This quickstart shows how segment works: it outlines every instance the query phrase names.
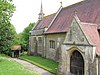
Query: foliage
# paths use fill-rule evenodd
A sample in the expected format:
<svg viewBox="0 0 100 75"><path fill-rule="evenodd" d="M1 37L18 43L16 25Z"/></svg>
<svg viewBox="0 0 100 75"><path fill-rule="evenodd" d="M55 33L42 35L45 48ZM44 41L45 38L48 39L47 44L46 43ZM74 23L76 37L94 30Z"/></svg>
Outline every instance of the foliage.
<svg viewBox="0 0 100 75"><path fill-rule="evenodd" d="M16 31L15 33L15 28L13 26L10 22L10 19L12 16L13 11L14 13L15 7L12 3L11 0L0 0L0 53L8 53L12 44L12 42L14 38Z"/></svg>
<svg viewBox="0 0 100 75"><path fill-rule="evenodd" d="M0 57L4 57L9 58L11 57L4 54L0 54Z"/></svg>
<svg viewBox="0 0 100 75"><path fill-rule="evenodd" d="M23 66L16 62L11 60L10 58L0 57L0 75L39 75L37 73L29 70L23 67Z"/></svg>
<svg viewBox="0 0 100 75"><path fill-rule="evenodd" d="M26 27L22 33L17 34L16 38L15 39L15 44L20 44L22 46L22 50L27 50L27 48L29 37L29 33L32 29L35 24L36 23L30 23L28 27Z"/></svg>
<svg viewBox="0 0 100 75"><path fill-rule="evenodd" d="M32 29L35 24L36 23L30 23L28 27L26 27L22 33L22 38L24 39L25 43L27 43L29 39L29 33Z"/></svg>
<svg viewBox="0 0 100 75"><path fill-rule="evenodd" d="M27 55L28 53L29 52L25 51L21 54L23 55Z"/></svg>
<svg viewBox="0 0 100 75"><path fill-rule="evenodd" d="M22 33L18 33L20 34L16 34L14 41L14 44L24 45L24 41L22 37Z"/></svg>
<svg viewBox="0 0 100 75"><path fill-rule="evenodd" d="M56 72L57 74L58 63L55 62L55 61L48 59L43 58L38 56L20 56L19 58L30 62L48 71L55 74Z"/></svg>
<svg viewBox="0 0 100 75"><path fill-rule="evenodd" d="M35 23L30 23L28 27L26 27L22 33L22 38L20 39L23 39L23 44L22 45L23 49L27 51L28 49L29 37L30 34L29 33L32 29L34 27Z"/></svg>

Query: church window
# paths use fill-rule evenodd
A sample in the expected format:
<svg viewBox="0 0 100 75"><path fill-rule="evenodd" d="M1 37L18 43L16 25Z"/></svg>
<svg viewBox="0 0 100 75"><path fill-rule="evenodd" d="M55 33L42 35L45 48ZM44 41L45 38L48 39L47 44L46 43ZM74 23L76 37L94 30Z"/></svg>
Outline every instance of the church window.
<svg viewBox="0 0 100 75"><path fill-rule="evenodd" d="M70 29L70 36L69 41L72 41L72 31Z"/></svg>
<svg viewBox="0 0 100 75"><path fill-rule="evenodd" d="M50 48L56 49L55 48L55 41L54 40L50 40Z"/></svg>
<svg viewBox="0 0 100 75"><path fill-rule="evenodd" d="M42 37L38 37L39 44L40 43L42 43Z"/></svg>
<svg viewBox="0 0 100 75"><path fill-rule="evenodd" d="M73 28L70 28L68 35L68 41L72 41L72 30L71 29Z"/></svg>

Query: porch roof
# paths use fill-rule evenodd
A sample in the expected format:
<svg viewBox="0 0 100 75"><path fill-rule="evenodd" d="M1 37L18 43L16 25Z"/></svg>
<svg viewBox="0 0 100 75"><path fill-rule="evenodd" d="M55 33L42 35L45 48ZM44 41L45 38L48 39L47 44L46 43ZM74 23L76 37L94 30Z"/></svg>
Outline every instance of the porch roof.
<svg viewBox="0 0 100 75"><path fill-rule="evenodd" d="M98 25L97 24L89 23L85 23L81 22L81 25L84 32L91 45L95 46L96 47L96 51L97 55L100 55L100 36L98 30Z"/></svg>
<svg viewBox="0 0 100 75"><path fill-rule="evenodd" d="M21 50L21 45L13 45L11 48L11 50Z"/></svg>

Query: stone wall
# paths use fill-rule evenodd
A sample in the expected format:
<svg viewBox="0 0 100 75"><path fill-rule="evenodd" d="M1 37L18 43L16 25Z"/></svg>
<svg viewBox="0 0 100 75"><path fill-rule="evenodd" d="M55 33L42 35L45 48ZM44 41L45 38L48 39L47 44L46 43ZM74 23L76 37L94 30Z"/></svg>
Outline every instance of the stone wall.
<svg viewBox="0 0 100 75"><path fill-rule="evenodd" d="M59 62L59 66L57 75L66 75L67 69L67 63L69 63L69 60L67 59L67 55L65 47L66 48L65 46L62 47L61 45L60 55L59 53L60 57Z"/></svg>
<svg viewBox="0 0 100 75"><path fill-rule="evenodd" d="M40 36L30 36L29 49L29 54L32 55L43 55L44 47L44 36L42 35ZM42 40L39 40L40 39Z"/></svg>
<svg viewBox="0 0 100 75"><path fill-rule="evenodd" d="M100 57L97 58L98 62L97 63L98 75L100 75Z"/></svg>
<svg viewBox="0 0 100 75"><path fill-rule="evenodd" d="M37 49L37 53L40 55L42 55L44 50L44 36L38 36L38 38L37 45L38 43ZM40 39L40 40L39 41L39 39Z"/></svg>
<svg viewBox="0 0 100 75"><path fill-rule="evenodd" d="M89 61L89 66L88 64L89 70L89 75L97 75L97 67L96 60L93 62Z"/></svg>
<svg viewBox="0 0 100 75"><path fill-rule="evenodd" d="M35 51L35 45L36 45L34 40L34 36L30 36L29 39L29 55L33 55Z"/></svg>
<svg viewBox="0 0 100 75"><path fill-rule="evenodd" d="M59 58L59 48L60 46L63 42L65 38L66 33L61 33L57 34L52 34L46 35L46 58L52 59L57 61ZM55 48L53 49L54 48L50 48L50 40L56 41L55 42Z"/></svg>
<svg viewBox="0 0 100 75"><path fill-rule="evenodd" d="M97 59L91 60L94 59L90 57L93 56L92 53L93 47L92 46L88 46L82 45L84 46L80 45L82 46L78 45L80 46L76 45L65 45L67 44L63 45L62 44L61 49L60 56L61 54L60 58L59 63L58 75L68 75L70 72L70 59L72 52L76 50L80 52L83 57L84 61L84 75L97 75L97 68L96 65L97 67L96 60Z"/></svg>

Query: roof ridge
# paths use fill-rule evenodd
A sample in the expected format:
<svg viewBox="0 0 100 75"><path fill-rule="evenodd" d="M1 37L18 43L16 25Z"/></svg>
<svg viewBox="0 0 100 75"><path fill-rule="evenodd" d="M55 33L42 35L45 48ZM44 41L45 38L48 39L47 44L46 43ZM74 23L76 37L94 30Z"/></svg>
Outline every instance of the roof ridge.
<svg viewBox="0 0 100 75"><path fill-rule="evenodd" d="M63 7L63 9L67 8L72 7L81 3L86 2L84 0L83 1L77 2L73 4Z"/></svg>
<svg viewBox="0 0 100 75"><path fill-rule="evenodd" d="M44 16L44 18L48 17L52 15L55 15L57 13L54 13Z"/></svg>
<svg viewBox="0 0 100 75"><path fill-rule="evenodd" d="M39 23L45 19L50 16L55 15L55 13L53 13L49 15L42 17L44 18L38 21L37 22L33 28L31 29L34 30Z"/></svg>
<svg viewBox="0 0 100 75"><path fill-rule="evenodd" d="M56 13L54 17L48 27L46 31L48 31L48 30L52 25L52 24L55 20L63 8L61 5L60 7Z"/></svg>
<svg viewBox="0 0 100 75"><path fill-rule="evenodd" d="M47 15L43 17L44 18L39 21L42 21L46 18L50 16L55 15L57 13L53 13L48 15Z"/></svg>

